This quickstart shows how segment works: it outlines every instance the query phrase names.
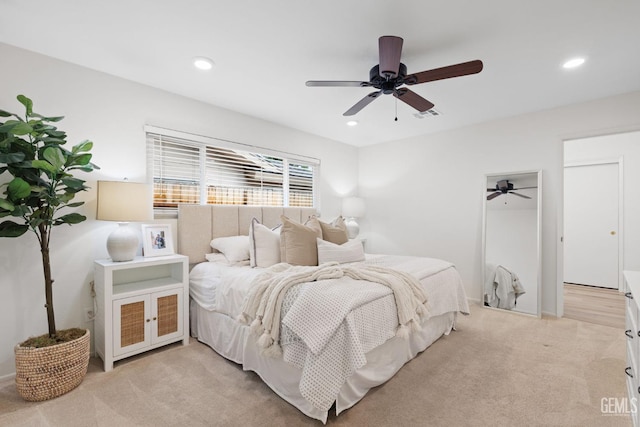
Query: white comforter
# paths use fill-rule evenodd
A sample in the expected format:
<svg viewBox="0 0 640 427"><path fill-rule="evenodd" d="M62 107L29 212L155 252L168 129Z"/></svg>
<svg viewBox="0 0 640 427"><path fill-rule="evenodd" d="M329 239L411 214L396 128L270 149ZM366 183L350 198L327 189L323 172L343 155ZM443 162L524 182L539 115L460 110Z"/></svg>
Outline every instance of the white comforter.
<svg viewBox="0 0 640 427"><path fill-rule="evenodd" d="M388 287L375 283L345 277L318 282L311 286L307 283L293 287L286 296L281 315L283 331L280 339L284 360L300 368L302 372L300 387L301 394L318 409L328 410L348 377L366 362L366 353L394 336L398 325L398 318L393 293ZM369 255L364 263L354 263L349 265L365 264L394 268L411 274L420 280L428 299L428 311L431 316L452 312L469 313L466 297L458 274L450 263L430 258ZM243 303L249 294L252 281L265 270L242 267L231 267L214 263L202 263L193 268L190 276L192 297L204 308L226 314L234 318L239 317ZM346 312L339 307L350 306L346 300L368 302ZM327 334L327 319L337 315L337 320L330 323L331 334ZM340 303L330 301L335 298L341 298ZM320 328L310 328L314 325L324 325Z"/></svg>

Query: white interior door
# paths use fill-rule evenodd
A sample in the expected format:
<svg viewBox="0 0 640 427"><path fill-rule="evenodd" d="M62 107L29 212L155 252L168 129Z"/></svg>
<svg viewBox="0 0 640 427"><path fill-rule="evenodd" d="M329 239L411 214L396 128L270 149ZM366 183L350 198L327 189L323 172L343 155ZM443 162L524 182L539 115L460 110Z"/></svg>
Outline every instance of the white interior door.
<svg viewBox="0 0 640 427"><path fill-rule="evenodd" d="M619 275L619 167L617 162L564 167L564 282L618 289Z"/></svg>

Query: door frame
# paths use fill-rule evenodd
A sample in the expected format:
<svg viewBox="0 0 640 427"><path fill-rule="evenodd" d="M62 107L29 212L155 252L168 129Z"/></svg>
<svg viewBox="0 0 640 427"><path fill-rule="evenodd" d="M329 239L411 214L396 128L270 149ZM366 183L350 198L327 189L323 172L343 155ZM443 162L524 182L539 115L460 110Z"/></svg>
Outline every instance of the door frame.
<svg viewBox="0 0 640 427"><path fill-rule="evenodd" d="M562 192L562 215L559 216L559 229L562 230L560 239L558 239L557 257L558 267L557 310L558 316L562 318L564 311L564 300L563 296L564 278L564 247L563 243L564 235L564 204L565 196L564 173L565 168L569 167L592 166L606 164L618 164L618 268L618 288L619 292L626 292L623 278L624 252L624 187L623 178L624 174L623 161L623 156L615 158L605 158L593 160L573 162L564 162L562 170L562 181L563 185Z"/></svg>

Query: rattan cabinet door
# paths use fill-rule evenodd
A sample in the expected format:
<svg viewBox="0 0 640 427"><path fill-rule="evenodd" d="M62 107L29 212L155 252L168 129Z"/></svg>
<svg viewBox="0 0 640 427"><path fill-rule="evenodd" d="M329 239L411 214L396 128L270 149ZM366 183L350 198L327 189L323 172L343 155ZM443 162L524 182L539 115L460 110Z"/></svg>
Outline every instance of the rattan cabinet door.
<svg viewBox="0 0 640 427"><path fill-rule="evenodd" d="M151 324L150 295L141 295L132 297L113 300L113 340L114 356L118 356L151 346Z"/></svg>
<svg viewBox="0 0 640 427"><path fill-rule="evenodd" d="M152 344L157 344L165 341L174 340L181 337L183 334L183 292L182 288L152 293L151 298L153 308L152 313L151 331L152 337Z"/></svg>

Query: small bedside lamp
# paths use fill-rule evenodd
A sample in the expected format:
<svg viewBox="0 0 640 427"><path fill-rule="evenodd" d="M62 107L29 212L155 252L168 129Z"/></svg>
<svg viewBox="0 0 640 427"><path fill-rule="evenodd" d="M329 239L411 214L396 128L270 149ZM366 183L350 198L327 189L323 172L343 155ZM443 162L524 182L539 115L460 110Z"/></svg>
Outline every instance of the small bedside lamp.
<svg viewBox="0 0 640 427"><path fill-rule="evenodd" d="M348 237L352 239L358 235L359 231L359 226L355 219L364 216L365 212L365 208L364 199L357 197L348 197L343 199L342 212L346 219L345 224L347 228Z"/></svg>
<svg viewBox="0 0 640 427"><path fill-rule="evenodd" d="M130 221L148 221L153 219L153 206L151 186L147 184L124 181L120 182L112 181L98 181L97 214L97 220L115 221L119 222L119 227L111 233L107 241L107 249L112 260L117 262L134 260L139 244L138 232L129 226Z"/></svg>

